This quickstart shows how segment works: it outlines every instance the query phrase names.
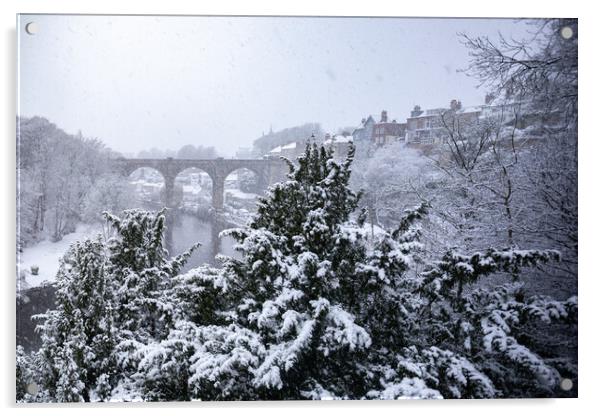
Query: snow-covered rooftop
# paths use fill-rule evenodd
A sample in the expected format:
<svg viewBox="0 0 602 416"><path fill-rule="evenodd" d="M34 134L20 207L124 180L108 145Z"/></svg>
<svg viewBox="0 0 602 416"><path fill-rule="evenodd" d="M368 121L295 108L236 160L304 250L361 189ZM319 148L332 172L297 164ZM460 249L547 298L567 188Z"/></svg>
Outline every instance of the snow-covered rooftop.
<svg viewBox="0 0 602 416"><path fill-rule="evenodd" d="M284 149L285 150L295 149L297 146L297 142L294 142L279 146L278 146L268 152L268 155L276 155L282 153Z"/></svg>
<svg viewBox="0 0 602 416"><path fill-rule="evenodd" d="M327 145L339 143L352 143L353 141L353 137L351 136L347 136L337 135L325 141L324 144Z"/></svg>
<svg viewBox="0 0 602 416"><path fill-rule="evenodd" d="M282 146L279 146L269 151L269 153L280 153L282 150Z"/></svg>
<svg viewBox="0 0 602 416"><path fill-rule="evenodd" d="M478 106L474 106L464 107L462 108L457 112L462 113L470 113L482 111L482 110L484 106L480 105Z"/></svg>
<svg viewBox="0 0 602 416"><path fill-rule="evenodd" d="M297 147L297 142L293 142L282 146L282 149L293 149Z"/></svg>

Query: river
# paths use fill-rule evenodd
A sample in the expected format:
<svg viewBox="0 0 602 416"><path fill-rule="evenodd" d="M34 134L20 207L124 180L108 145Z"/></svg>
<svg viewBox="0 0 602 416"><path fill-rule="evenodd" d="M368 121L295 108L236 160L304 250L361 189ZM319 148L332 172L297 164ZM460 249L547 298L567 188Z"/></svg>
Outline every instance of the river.
<svg viewBox="0 0 602 416"><path fill-rule="evenodd" d="M197 242L201 242L201 247L196 250L191 257L183 270L185 271L203 264L207 264L218 265L215 261L215 255L218 253L234 256L238 254L233 247L235 242L230 236L220 237L218 233L229 226L220 225L215 221L210 221L202 220L191 214L183 212L178 212L173 223L172 240L170 254L177 255L187 250Z"/></svg>

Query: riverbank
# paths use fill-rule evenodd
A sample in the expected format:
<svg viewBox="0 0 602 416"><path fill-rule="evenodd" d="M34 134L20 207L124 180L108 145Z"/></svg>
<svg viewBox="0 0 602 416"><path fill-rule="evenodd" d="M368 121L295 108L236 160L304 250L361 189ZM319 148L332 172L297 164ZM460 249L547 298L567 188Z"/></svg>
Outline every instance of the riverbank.
<svg viewBox="0 0 602 416"><path fill-rule="evenodd" d="M19 278L17 282L17 291L40 286L45 282L52 282L56 279L56 274L59 268L60 259L66 252L72 244L95 235L103 232L101 224L79 224L76 228L75 232L65 235L62 240L54 242L47 240L43 240L29 247L24 248L17 256L17 275ZM37 266L37 274L32 273L33 269L34 273Z"/></svg>

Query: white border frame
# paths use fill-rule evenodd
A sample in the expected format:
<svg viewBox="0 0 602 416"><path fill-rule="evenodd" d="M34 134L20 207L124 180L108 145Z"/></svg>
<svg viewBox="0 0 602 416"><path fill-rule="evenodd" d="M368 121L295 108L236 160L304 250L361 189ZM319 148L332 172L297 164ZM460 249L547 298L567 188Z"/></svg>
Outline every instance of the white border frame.
<svg viewBox="0 0 602 416"><path fill-rule="evenodd" d="M91 2L71 0L2 0L0 4L2 32L1 77L4 96L0 103L4 140L2 144L2 187L5 200L0 222L3 237L1 255L3 293L4 340L1 345L2 351L1 383L2 405L9 408L9 412L40 413L47 415L80 414L84 412L93 414L142 412L163 415L176 409L178 413L241 414L248 415L325 413L340 412L361 414L374 411L390 414L405 412L425 414L467 415L472 414L502 415L525 411L565 416L586 413L595 408L602 371L599 354L601 343L598 298L602 292L598 249L602 232L598 207L602 206L599 158L602 140L594 124L600 108L600 46L597 41L602 39L600 17L594 3L552 0L537 2L527 2L523 0L502 0L497 2L432 0L394 3L382 0L358 1L344 1L306 0L287 3L273 0L223 0L206 3L183 0L148 0L144 1L102 0ZM15 299L15 139L16 90L16 13L161 14L280 15L492 17L579 17L579 63L580 93L579 196L579 293L580 315L579 352L579 399L467 400L451 400L439 402L260 402L159 404L39 406L16 407L14 403Z"/></svg>

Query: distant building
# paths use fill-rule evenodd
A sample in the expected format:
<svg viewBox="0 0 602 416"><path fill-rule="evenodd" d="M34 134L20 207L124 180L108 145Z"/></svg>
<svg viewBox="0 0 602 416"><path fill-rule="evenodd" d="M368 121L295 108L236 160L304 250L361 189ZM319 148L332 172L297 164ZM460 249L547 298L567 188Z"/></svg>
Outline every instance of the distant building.
<svg viewBox="0 0 602 416"><path fill-rule="evenodd" d="M374 124L372 136L372 142L377 146L387 145L396 141L403 140L405 139L406 129L406 123L399 123L395 120L389 121L388 118L387 111L383 110L381 113L381 117L380 122Z"/></svg>
<svg viewBox="0 0 602 416"><path fill-rule="evenodd" d="M273 157L277 158L281 156L282 154L282 146L277 146L268 152L267 157Z"/></svg>
<svg viewBox="0 0 602 416"><path fill-rule="evenodd" d="M406 134L405 141L409 143L415 143L428 144L437 142L444 133L444 130L441 125L441 116L447 110L444 108L437 108L424 111L417 104L411 112L406 124Z"/></svg>
<svg viewBox="0 0 602 416"><path fill-rule="evenodd" d="M375 148L392 143L396 141L401 141L405 140L406 130L406 124L398 122L394 119L390 121L386 109L381 112L380 121L376 122L372 115L362 120L361 124L352 132L353 142L356 147L356 157L367 157L372 153Z"/></svg>
<svg viewBox="0 0 602 416"><path fill-rule="evenodd" d="M281 155L292 160L296 159L304 150L306 146L302 143L298 142L293 142L288 144L281 146Z"/></svg>
<svg viewBox="0 0 602 416"><path fill-rule="evenodd" d="M345 159L350 149L354 142L354 138L352 136L344 135L334 135L326 134L325 139L326 139L323 144L325 147L333 149L334 153L333 152L334 159L341 160Z"/></svg>
<svg viewBox="0 0 602 416"><path fill-rule="evenodd" d="M474 122L478 121L485 106L478 106L463 108L461 101L453 99L448 108L436 108L423 111L419 105L415 106L406 122L406 133L405 140L407 143L422 144L432 144L441 142L446 136L448 132L444 122L444 115L452 113L456 116L456 120L466 123Z"/></svg>
<svg viewBox="0 0 602 416"><path fill-rule="evenodd" d="M269 151L266 157L270 158L274 158L285 157L293 161L297 159L301 154L305 152L306 144L312 140L305 140L303 141L297 141L282 145L276 147Z"/></svg>
<svg viewBox="0 0 602 416"><path fill-rule="evenodd" d="M356 147L356 157L360 158L364 158L368 157L371 145L375 120L370 114L367 118L362 119L361 124L352 132L353 142Z"/></svg>
<svg viewBox="0 0 602 416"><path fill-rule="evenodd" d="M344 134L334 135L326 134L324 144L331 147L335 150L335 157L341 159L346 156L350 146L354 144L356 151L356 159L364 159L370 157L376 148L396 142L403 142L425 148L445 141L449 134L448 127L455 129L459 127L481 122L485 119L496 118L504 125L509 125L515 123L514 117L522 105L521 103L496 103L494 97L488 95L485 100L485 104L463 108L461 101L454 99L450 101L449 107L432 108L424 110L417 104L413 109L405 122L399 122L394 119L390 121L387 111L383 109L378 123L372 115L362 119L359 126L353 130L351 136ZM304 152L307 141L296 141L273 148L265 157L278 157L283 156L293 160ZM535 124L532 116L523 114L516 124L517 128L522 129L531 124ZM458 123L454 126L446 126L445 122L450 123Z"/></svg>

